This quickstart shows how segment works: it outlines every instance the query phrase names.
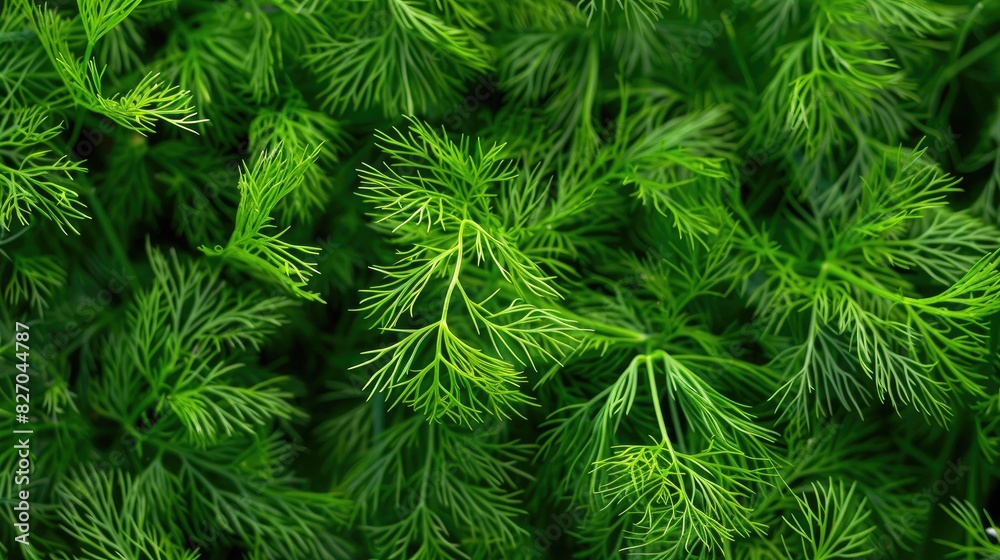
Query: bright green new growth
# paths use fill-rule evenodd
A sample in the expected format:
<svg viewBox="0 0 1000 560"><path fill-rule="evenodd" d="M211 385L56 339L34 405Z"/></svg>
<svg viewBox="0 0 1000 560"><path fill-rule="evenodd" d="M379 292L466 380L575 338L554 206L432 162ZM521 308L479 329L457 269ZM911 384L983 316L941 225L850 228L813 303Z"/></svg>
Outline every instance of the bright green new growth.
<svg viewBox="0 0 1000 560"><path fill-rule="evenodd" d="M397 264L375 269L386 281L365 292L361 310L385 333L397 336L399 341L374 352L371 359L357 367L377 365L371 390L385 392L434 420L448 419L463 424L481 423L483 413L504 418L528 401L518 388L525 379L517 367L534 366L538 359L555 360L570 348L575 327L542 304L561 297L539 266L517 246L516 239L524 225L504 221L492 199L523 187L510 163L500 159L501 145L485 150L479 143L471 155L469 140L454 143L412 119L410 131L395 138L380 133L381 147L393 160L385 172L370 167L361 171L364 184L361 194L373 208L374 222L391 233L403 247ZM461 329L473 328L475 334L454 328L453 315L462 315L467 322ZM400 320L415 317L426 325L408 329ZM523 208L511 208L512 213L525 213L533 201L526 197ZM487 346L472 345L463 337L478 336ZM482 277L492 272L496 278Z"/></svg>
<svg viewBox="0 0 1000 560"><path fill-rule="evenodd" d="M268 282L279 285L289 292L305 299L322 302L320 294L304 290L312 275L316 273L315 264L302 259L318 253L319 248L292 244L280 239L288 230L287 228L271 235L266 234L268 230L275 228L272 215L280 202L301 187L308 171L320 152L320 147L288 153L279 141L254 162L252 169L244 164L238 183L240 199L233 233L225 246L199 247L204 253L221 257Z"/></svg>
<svg viewBox="0 0 1000 560"><path fill-rule="evenodd" d="M79 0L80 16L90 45L96 45L101 38L121 23L141 4L143 0Z"/></svg>
<svg viewBox="0 0 1000 560"><path fill-rule="evenodd" d="M87 52L81 60L72 53L69 43L71 23L56 12L45 8L26 8L31 15L33 25L50 59L77 106L103 114L120 125L144 134L153 131L156 122L162 121L192 132L190 127L205 120L196 119L197 114L191 103L190 93L157 80L159 73L147 73L128 93L107 95L103 93L104 70L99 70L97 62L89 57L96 42L138 5L139 1L128 2L128 7L112 0L84 0L80 3L87 8L81 15L88 34Z"/></svg>
<svg viewBox="0 0 1000 560"><path fill-rule="evenodd" d="M282 221L287 223L292 221L309 222L319 210L330 204L330 192L333 187L333 180L323 169L335 166L339 159L338 153L344 150L349 136L338 122L324 113L312 110L300 99L292 99L278 110L261 110L249 126L251 153L263 155L269 146L280 144L292 153L308 152L311 147L318 147L316 160L305 169L301 186L293 190L281 206Z"/></svg>
<svg viewBox="0 0 1000 560"><path fill-rule="evenodd" d="M764 532L764 525L751 519L752 510L743 503L756 487L767 484L777 475L766 448L775 435L756 425L743 408L711 388L693 371L660 349L651 354L636 356L616 383L581 407L569 407L567 416L549 436L542 451L556 451L554 442L562 438L566 445L560 452L574 454L583 464L593 464L590 487L609 505L620 505L633 527L628 531L636 543L627 547L639 553L656 553L664 557L697 550L707 552L721 548L738 538ZM648 435L653 444L610 447L624 419L629 415L642 388L649 393L660 436ZM676 423L680 413L689 420L691 432L686 435L677 429L672 433L666 428L665 417ZM663 416L657 380L662 367L670 417ZM599 405L596 417L591 412Z"/></svg>
<svg viewBox="0 0 1000 560"><path fill-rule="evenodd" d="M174 255L166 257L151 249L150 257L155 283L138 297L129 314L129 336L111 339L106 360L112 367L106 371L94 405L107 416L119 419L125 426L134 421L152 405L161 413L169 410L185 428L184 441L201 448L218 443L225 431L229 436L236 429L253 435L255 426L270 416L290 418L295 411L280 399L291 395L274 391L276 379L244 389L229 386L240 365L215 361L225 351L257 347L273 329L282 324L281 311L291 303L279 298L257 300L232 293L210 275L192 265L185 265ZM146 402L131 402L123 398L134 390L134 384L147 383ZM267 415L261 415L262 403L269 404Z"/></svg>
<svg viewBox="0 0 1000 560"><path fill-rule="evenodd" d="M791 374L781 391L781 403L790 405L784 414L832 413L834 396L841 406L858 410L871 399L871 389L854 375L858 368L874 382L877 398L899 409L910 405L929 418L944 424L952 412L949 402L965 394L983 397L982 378L973 371L988 360L986 320L1000 309L1000 252L976 258L996 245L992 229L971 225L966 215L943 213L944 198L957 184L933 164L923 160L924 150L917 150L904 157L901 150L889 155L862 180L863 189L855 211L850 215L837 215L831 223L832 244L816 268L803 274L775 262L769 283L775 290L760 291L760 306L780 323L793 312L806 311L807 333L801 344L788 349L776 359ZM929 298L906 295L913 287L886 272L890 266L908 269L920 268L946 288ZM925 226L911 229L910 222L923 220ZM818 218L814 223L820 233L826 227ZM826 402L811 397L814 392L825 396Z"/></svg>
<svg viewBox="0 0 1000 560"><path fill-rule="evenodd" d="M167 86L156 78L160 76L155 73L148 74L133 88L123 95L115 94L109 97L104 96L101 91L102 72L98 72L95 61L90 61L84 70L78 63L67 62L62 57L57 61L62 67L61 76L74 93L76 101L79 105L103 114L121 125L135 130L143 134L154 131L153 125L158 121L163 121L188 131L194 132L190 127L204 120L195 119L197 115L191 103L189 92L180 90L177 86Z"/></svg>
<svg viewBox="0 0 1000 560"><path fill-rule="evenodd" d="M67 230L78 233L72 221L86 218L79 197L71 182L74 173L85 172L86 168L80 163L63 156L54 157L49 142L61 132L61 126L46 128L48 117L40 107L15 109L0 116L0 170L2 185L0 192L0 225L4 231L11 231L14 224L27 225L29 216L36 212L47 219L55 222L65 234Z"/></svg>
<svg viewBox="0 0 1000 560"><path fill-rule="evenodd" d="M939 541L953 550L948 557L957 558L968 557L972 555L979 557L990 557L1000 554L1000 543L983 528L990 528L994 535L1000 530L990 514L984 510L985 518L985 527L979 512L968 502L953 497L951 503L944 506L948 516L955 520L968 535L964 543L945 540Z"/></svg>

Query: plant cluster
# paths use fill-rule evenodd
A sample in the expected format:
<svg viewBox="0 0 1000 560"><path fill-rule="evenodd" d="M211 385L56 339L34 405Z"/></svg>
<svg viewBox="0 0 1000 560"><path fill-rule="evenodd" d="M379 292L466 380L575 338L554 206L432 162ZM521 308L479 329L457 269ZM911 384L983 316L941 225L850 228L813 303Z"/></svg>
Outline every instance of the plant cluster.
<svg viewBox="0 0 1000 560"><path fill-rule="evenodd" d="M31 428L30 478L13 477L21 459L15 445L0 447L0 501L6 518L30 491L30 535L16 524L0 524L0 552L10 558L75 560L604 559L702 560L975 559L1000 556L996 519L1000 441L1000 3L969 0L51 0L5 0L0 7L0 422L5 433ZM31 327L30 352L17 345L17 324ZM17 418L23 392L31 395L27 424Z"/></svg>

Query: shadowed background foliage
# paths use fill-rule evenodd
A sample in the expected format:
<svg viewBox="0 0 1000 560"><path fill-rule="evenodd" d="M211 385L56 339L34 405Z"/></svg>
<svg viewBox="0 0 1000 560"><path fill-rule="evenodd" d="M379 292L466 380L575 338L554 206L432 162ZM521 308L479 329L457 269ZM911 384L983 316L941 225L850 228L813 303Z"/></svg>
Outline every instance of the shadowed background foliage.
<svg viewBox="0 0 1000 560"><path fill-rule="evenodd" d="M1000 553L992 522L1000 453L1000 64L1000 5L994 2L874 0L350 0L333 2L280 0L5 0L0 7L0 417L5 431L32 428L29 480L18 481L17 439L0 449L0 501L9 520L29 490L30 534L12 523L0 524L0 549L10 558L149 560L615 558L778 560L987 558ZM31 333L26 356L13 338L18 321Z"/></svg>

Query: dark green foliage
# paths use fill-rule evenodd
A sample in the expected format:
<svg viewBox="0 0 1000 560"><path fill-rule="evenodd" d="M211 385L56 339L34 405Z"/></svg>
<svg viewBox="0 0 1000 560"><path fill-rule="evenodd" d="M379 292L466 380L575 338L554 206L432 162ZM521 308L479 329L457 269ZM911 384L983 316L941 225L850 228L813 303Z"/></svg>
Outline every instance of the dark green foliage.
<svg viewBox="0 0 1000 560"><path fill-rule="evenodd" d="M7 518L30 490L30 548L13 541L20 529L0 524L0 549L6 557L72 560L562 559L781 560L992 558L1000 553L996 532L1000 432L1000 4L957 0L342 0L6 0L0 17L0 428L32 429L30 485L16 482L18 433L0 449L0 499ZM28 424L16 419L25 389L31 396ZM13 338L30 332L28 357Z"/></svg>

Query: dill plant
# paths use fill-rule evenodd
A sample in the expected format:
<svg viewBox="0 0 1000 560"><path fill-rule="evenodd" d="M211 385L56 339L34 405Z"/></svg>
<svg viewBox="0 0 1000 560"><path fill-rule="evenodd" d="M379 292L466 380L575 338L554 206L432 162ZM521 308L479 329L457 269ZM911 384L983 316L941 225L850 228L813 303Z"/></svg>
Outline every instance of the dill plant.
<svg viewBox="0 0 1000 560"><path fill-rule="evenodd" d="M960 0L363 0L333 3L313 0L6 0L0 9L0 413L5 432L31 427L30 473L20 479L18 441L0 448L0 501L9 520L30 505L30 524L0 524L0 549L7 558L78 560L341 559L444 560L514 558L777 560L988 558L998 554L996 480L1000 470L1000 66L1000 4ZM27 358L13 331L31 328Z"/></svg>

